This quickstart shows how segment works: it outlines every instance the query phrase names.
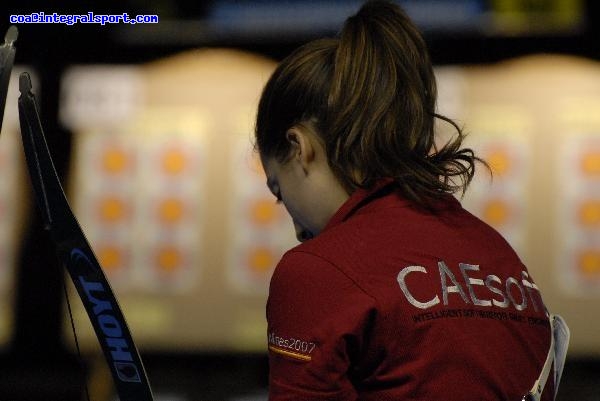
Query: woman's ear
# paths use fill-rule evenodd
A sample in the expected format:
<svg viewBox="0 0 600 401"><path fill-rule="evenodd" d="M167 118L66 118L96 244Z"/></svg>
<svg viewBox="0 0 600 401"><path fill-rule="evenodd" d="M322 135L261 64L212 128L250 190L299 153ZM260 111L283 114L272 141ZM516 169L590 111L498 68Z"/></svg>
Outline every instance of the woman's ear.
<svg viewBox="0 0 600 401"><path fill-rule="evenodd" d="M291 145L291 154L290 152L291 159L298 161L306 172L310 163L314 161L315 157L315 152L312 135L301 127L296 126L289 129L286 133L286 138Z"/></svg>

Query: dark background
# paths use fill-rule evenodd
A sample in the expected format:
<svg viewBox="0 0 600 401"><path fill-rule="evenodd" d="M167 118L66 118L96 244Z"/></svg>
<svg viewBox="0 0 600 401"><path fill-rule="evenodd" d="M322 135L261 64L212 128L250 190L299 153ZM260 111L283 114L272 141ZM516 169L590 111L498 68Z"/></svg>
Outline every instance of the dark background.
<svg viewBox="0 0 600 401"><path fill-rule="evenodd" d="M29 25L19 24L16 63L30 65L38 74L41 86L40 99L47 138L60 174L65 175L69 160L71 135L58 123L59 81L63 71L72 64L100 63L137 64L157 59L196 47L232 47L256 52L279 60L299 45L318 36L335 34L339 26L313 30L300 27L285 32L253 30L245 31L205 23L222 1L190 2L125 0L117 2L79 1L67 0L51 6L46 1L4 1L0 9L0 29L2 33L9 25L9 15L44 11L48 13L71 14L94 12L98 14L158 14L161 22L154 26L118 26L45 24ZM58 265L46 233L42 228L34 210L20 249L16 280L14 337L0 357L0 400L79 400L83 390L84 378L91 362L79 359L64 345L62 308L64 296L62 266ZM534 29L511 33L489 31L481 21L472 21L451 27L422 25L434 64L485 64L534 53L555 53L581 56L600 60L600 2L582 1L584 11L579 25L572 29L555 31ZM267 387L267 358L261 354L185 353L159 353L142 349L142 355L155 392L159 394L179 394L192 399L218 400L263 391ZM594 358L568 358L558 399L600 400L596 372L600 371L600 361ZM268 5L265 1L230 2L225 3L241 6ZM293 6L316 7L313 1L291 1ZM530 10L542 8L545 2L528 0ZM484 11L489 11L493 2L476 1ZM91 393L91 399L102 399Z"/></svg>

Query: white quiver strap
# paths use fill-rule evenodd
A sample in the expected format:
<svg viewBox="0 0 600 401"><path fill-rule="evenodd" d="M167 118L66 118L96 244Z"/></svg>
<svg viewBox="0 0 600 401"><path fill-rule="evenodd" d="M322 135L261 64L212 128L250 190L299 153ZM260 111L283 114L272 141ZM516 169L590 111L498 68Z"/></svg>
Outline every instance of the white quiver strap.
<svg viewBox="0 0 600 401"><path fill-rule="evenodd" d="M522 398L522 401L540 401L541 397L543 391L550 373L552 366L554 366L554 392L553 399L556 397L566 357L570 335L570 331L564 320L561 316L550 314L551 340L550 348L547 357L540 375L529 392Z"/></svg>

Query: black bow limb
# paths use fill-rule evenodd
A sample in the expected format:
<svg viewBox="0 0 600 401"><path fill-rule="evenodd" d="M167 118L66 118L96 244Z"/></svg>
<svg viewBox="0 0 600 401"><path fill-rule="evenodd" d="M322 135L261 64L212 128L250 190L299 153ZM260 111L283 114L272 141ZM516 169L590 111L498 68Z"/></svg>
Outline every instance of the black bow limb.
<svg viewBox="0 0 600 401"><path fill-rule="evenodd" d="M19 80L20 97L18 101L19 115L23 145L34 194L45 225L54 243L57 254L69 273L91 322L114 379L116 390L121 401L153 401L153 395L141 359L116 298L103 271L94 254L68 203L57 174L45 139L29 75L23 72Z"/></svg>

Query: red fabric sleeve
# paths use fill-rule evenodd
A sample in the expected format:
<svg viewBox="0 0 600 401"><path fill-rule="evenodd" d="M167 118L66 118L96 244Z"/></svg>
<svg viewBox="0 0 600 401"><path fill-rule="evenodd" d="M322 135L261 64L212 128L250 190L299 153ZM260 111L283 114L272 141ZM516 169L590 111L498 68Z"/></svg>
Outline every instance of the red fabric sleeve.
<svg viewBox="0 0 600 401"><path fill-rule="evenodd" d="M348 375L349 366L360 354L368 335L370 322L376 309L374 299L362 291L349 277L325 260L312 254L292 250L286 254L280 262L272 278L267 306L268 334L270 371L269 378L269 401L309 400L348 401L357 399L357 395Z"/></svg>

